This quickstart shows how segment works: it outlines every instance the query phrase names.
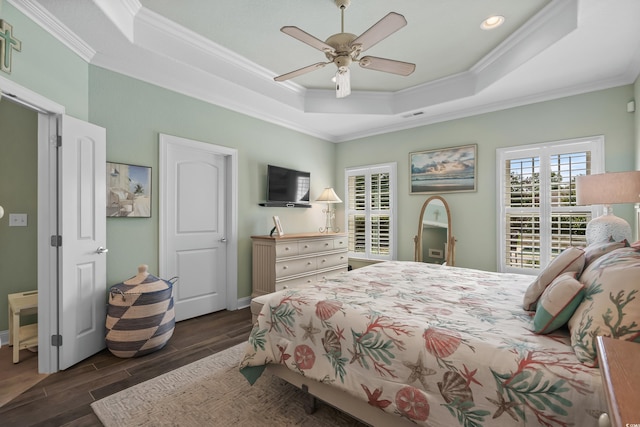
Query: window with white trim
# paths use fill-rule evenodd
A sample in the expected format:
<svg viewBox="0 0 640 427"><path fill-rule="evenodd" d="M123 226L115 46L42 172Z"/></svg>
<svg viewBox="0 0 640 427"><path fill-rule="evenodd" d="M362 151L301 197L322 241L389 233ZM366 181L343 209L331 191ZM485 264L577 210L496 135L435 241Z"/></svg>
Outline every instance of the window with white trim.
<svg viewBox="0 0 640 427"><path fill-rule="evenodd" d="M576 206L575 181L577 176L604 172L604 137L592 137L497 149L497 162L498 262L498 271L505 272L532 273L545 266L563 250L569 246L586 247L586 225L596 213L596 208L589 206Z"/></svg>
<svg viewBox="0 0 640 427"><path fill-rule="evenodd" d="M349 258L384 260L396 259L396 163L383 164L350 168L345 169L345 192L347 199L345 212L348 236Z"/></svg>

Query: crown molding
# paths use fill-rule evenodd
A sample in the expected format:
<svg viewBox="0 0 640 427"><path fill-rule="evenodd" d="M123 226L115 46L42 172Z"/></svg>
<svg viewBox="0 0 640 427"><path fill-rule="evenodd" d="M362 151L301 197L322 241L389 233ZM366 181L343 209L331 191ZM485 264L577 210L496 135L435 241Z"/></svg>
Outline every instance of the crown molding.
<svg viewBox="0 0 640 427"><path fill-rule="evenodd" d="M137 0L93 0L97 7L101 9L103 13L107 16L112 23L117 26L120 31L130 43L134 43L135 22L135 18L142 8L141 3Z"/></svg>
<svg viewBox="0 0 640 427"><path fill-rule="evenodd" d="M138 0L92 0L95 4L125 37L130 47L121 58L108 50L97 53L54 17L35 0L6 0L91 64L183 94L187 96L327 141L340 142L421 126L632 83L640 71L640 52L631 58L625 72L615 77L531 95L501 100L485 95L506 76L576 29L578 20L578 0L554 0L508 38L469 69L453 75L396 92L354 91L349 97L337 100L333 90L307 89L291 81L274 83L275 73L250 61L234 52L143 7Z"/></svg>
<svg viewBox="0 0 640 427"><path fill-rule="evenodd" d="M86 62L90 62L96 53L92 48L38 3L34 0L7 0L10 4L46 31L72 51L79 56Z"/></svg>

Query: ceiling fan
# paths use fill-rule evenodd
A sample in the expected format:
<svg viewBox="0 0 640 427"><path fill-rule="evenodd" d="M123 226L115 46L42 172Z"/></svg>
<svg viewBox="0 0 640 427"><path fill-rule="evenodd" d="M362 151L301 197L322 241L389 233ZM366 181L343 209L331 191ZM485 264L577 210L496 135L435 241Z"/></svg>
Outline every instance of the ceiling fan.
<svg viewBox="0 0 640 427"><path fill-rule="evenodd" d="M302 75L323 67L333 62L338 68L335 77L337 98L347 97L351 92L350 83L350 72L349 67L352 62L357 62L363 68L406 76L410 75L415 69L415 64L371 56L365 56L359 59L360 54L405 26L407 22L404 16L392 11L359 36L344 32L344 11L350 5L350 0L334 0L341 11L341 32L331 36L324 42L317 38L294 26L285 26L281 28L282 32L303 42L325 53L328 62L319 62L276 77L273 80L280 82Z"/></svg>

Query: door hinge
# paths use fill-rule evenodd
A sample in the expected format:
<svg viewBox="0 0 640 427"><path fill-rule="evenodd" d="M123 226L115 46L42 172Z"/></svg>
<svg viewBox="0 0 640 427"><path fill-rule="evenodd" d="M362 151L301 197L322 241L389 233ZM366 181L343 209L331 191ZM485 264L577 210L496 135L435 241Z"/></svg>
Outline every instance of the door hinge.
<svg viewBox="0 0 640 427"><path fill-rule="evenodd" d="M51 346L58 347L62 346L62 336L60 335L52 335L51 338Z"/></svg>
<svg viewBox="0 0 640 427"><path fill-rule="evenodd" d="M61 247L62 245L62 236L60 235L52 235L51 238L51 246L54 247Z"/></svg>
<svg viewBox="0 0 640 427"><path fill-rule="evenodd" d="M61 135L57 135L56 138L56 147L61 147L62 143L62 137Z"/></svg>

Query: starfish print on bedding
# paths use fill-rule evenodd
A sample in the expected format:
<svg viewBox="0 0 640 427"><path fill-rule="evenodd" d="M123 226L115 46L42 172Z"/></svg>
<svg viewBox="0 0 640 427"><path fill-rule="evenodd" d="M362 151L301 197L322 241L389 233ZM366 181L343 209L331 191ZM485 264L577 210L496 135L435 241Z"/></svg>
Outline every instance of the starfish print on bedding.
<svg viewBox="0 0 640 427"><path fill-rule="evenodd" d="M303 341L309 338L314 345L316 344L315 338L315 334L317 334L321 332L320 328L315 328L313 325L313 320L311 317L308 325L301 325L301 327L305 332L302 338Z"/></svg>
<svg viewBox="0 0 640 427"><path fill-rule="evenodd" d="M490 398L486 397L486 399L497 406L499 407L492 417L494 420L506 412L516 421L518 421L517 417L513 410L514 407L518 406L518 402L506 402L500 392L497 392L498 400L494 400Z"/></svg>
<svg viewBox="0 0 640 427"><path fill-rule="evenodd" d="M426 380L427 376L436 374L436 371L425 366L423 360L423 354L421 351L418 356L418 359L415 364L408 362L404 362L404 365L411 370L411 374L407 380L407 384L411 384L417 380L419 380L423 387L426 392L428 389L428 383Z"/></svg>
<svg viewBox="0 0 640 427"><path fill-rule="evenodd" d="M382 401L380 398L382 394L382 388L375 389L372 393L366 385L362 384L361 385L367 395L369 405L382 409L384 409L392 403L390 400L383 399Z"/></svg>

